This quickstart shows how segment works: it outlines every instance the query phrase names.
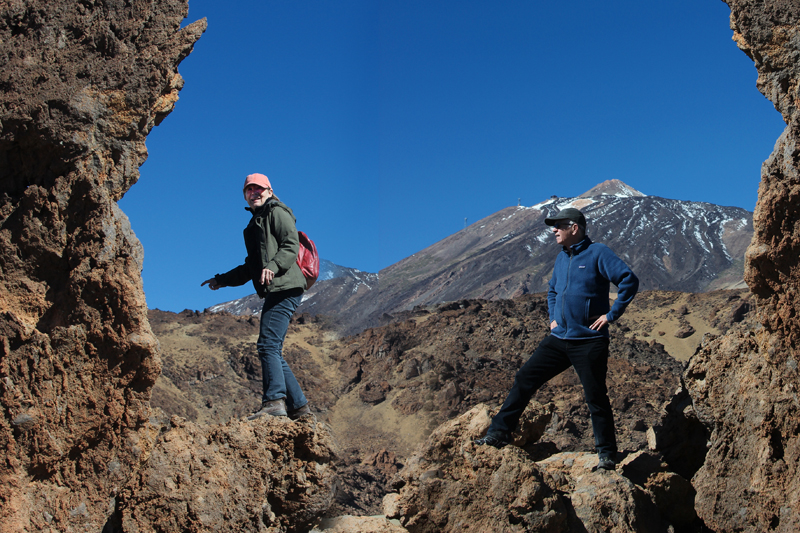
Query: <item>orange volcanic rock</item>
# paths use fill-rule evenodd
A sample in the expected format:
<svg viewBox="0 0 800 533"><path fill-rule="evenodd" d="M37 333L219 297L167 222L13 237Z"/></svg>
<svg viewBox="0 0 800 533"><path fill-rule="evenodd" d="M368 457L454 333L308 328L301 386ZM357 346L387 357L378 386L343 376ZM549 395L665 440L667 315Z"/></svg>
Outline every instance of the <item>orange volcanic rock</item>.
<svg viewBox="0 0 800 533"><path fill-rule="evenodd" d="M116 203L139 177L138 168L146 158L145 137L173 108L184 82L176 70L207 26L204 20L180 28L188 10L187 0L123 1L14 0L3 3L0 15L0 256L0 423L0 531L116 531L124 524L152 524L164 518L142 497L151 485L138 487L135 480L165 480L173 474L184 482L204 483L202 467L219 476L228 471L263 491L230 492L227 506L177 500L203 491L182 485L170 493L163 509L197 508L206 516L245 507L255 500L264 520L287 530L319 513L333 493L328 464L332 448L326 436L302 421L271 432L272 423L244 424L235 421L224 427L163 428L157 412L150 408L151 391L161 370L158 344L150 329L141 277L143 249ZM190 466L179 462L185 457L199 462ZM193 514L168 520L194 520Z"/></svg>
<svg viewBox="0 0 800 533"><path fill-rule="evenodd" d="M692 505L693 492L690 483L677 474L665 472L666 466L655 456L640 452L627 457L615 471L596 470L597 458L595 454L576 452L557 453L537 463L523 446L536 441L543 433L551 414L548 408L533 402L523 416L523 425L535 428L527 434L528 441L518 441L501 449L473 444L473 440L485 433L492 419L486 406L480 405L437 428L395 479L396 492L388 494L383 501L387 517L397 518L409 532L439 533L462 531L523 532L611 531L638 533L649 531L694 531L696 519Z"/></svg>
<svg viewBox="0 0 800 533"><path fill-rule="evenodd" d="M232 420L221 426L197 425L177 417L171 419L171 428L159 437L146 464L120 493L119 504L123 531L156 531L177 533L187 531L308 531L315 520L332 504L335 481L333 446L330 435L312 416L293 421L286 417L265 416L253 421Z"/></svg>
<svg viewBox="0 0 800 533"><path fill-rule="evenodd" d="M800 531L800 426L799 375L800 311L800 172L797 155L800 150L800 117L797 106L800 81L800 6L796 2L778 1L726 0L731 9L731 25L737 45L753 60L758 71L757 88L774 103L788 125L764 166L754 218L755 234L746 255L745 278L757 300L757 320L744 322L727 334L701 347L687 370L686 383L700 419L712 430L706 460L692 482L697 490L696 510L708 527L716 531Z"/></svg>
<svg viewBox="0 0 800 533"><path fill-rule="evenodd" d="M0 262L3 271L0 286L0 397L4 409L0 421L0 443L5 459L0 465L0 530L101 530L115 508L115 495L147 455L159 430L150 423L149 393L160 371L157 342L150 330L141 279L142 248L116 203L138 178L138 168L146 158L145 137L172 109L183 82L176 68L205 29L204 20L179 29L187 10L186 1L168 0L146 4L123 2L60 2L29 0L4 3L0 23L0 46L3 52L0 148Z"/></svg>

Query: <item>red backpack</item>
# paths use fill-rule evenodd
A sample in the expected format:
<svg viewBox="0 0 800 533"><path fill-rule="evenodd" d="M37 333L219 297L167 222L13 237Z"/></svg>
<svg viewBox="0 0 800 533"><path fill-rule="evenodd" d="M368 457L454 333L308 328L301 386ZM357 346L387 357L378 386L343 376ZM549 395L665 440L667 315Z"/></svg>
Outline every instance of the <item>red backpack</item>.
<svg viewBox="0 0 800 533"><path fill-rule="evenodd" d="M302 231L298 231L300 246L299 252L297 258L297 263L306 279L306 290L310 289L319 276L319 256L314 242Z"/></svg>

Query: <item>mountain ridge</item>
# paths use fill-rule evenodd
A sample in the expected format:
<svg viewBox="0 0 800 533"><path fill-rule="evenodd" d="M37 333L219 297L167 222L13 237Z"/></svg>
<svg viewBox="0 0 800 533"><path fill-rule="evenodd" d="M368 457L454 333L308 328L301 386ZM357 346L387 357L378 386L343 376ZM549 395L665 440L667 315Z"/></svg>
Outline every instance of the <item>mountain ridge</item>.
<svg viewBox="0 0 800 533"><path fill-rule="evenodd" d="M567 207L581 208L588 220L587 234L595 241L606 244L631 266L641 280L640 290L673 290L695 292L742 286L744 254L752 236L752 213L740 208L720 206L708 203L666 199L647 195L617 179L605 181L576 197L551 197L532 206L511 206L492 214L375 274L339 267L305 294L299 312L337 316L345 331L351 333L386 322L392 315L415 307L468 298L498 299L545 291L559 249L544 219ZM254 295L208 308L213 311L225 310L237 314L258 314L261 302Z"/></svg>

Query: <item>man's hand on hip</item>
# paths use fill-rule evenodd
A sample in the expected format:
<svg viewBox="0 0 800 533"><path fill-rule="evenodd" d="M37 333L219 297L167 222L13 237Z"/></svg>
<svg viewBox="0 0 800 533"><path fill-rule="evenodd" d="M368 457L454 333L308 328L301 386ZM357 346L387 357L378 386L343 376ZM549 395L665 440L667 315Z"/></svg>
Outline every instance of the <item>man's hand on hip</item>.
<svg viewBox="0 0 800 533"><path fill-rule="evenodd" d="M602 315L596 319L589 327L593 330L599 330L608 325L609 322L606 315Z"/></svg>

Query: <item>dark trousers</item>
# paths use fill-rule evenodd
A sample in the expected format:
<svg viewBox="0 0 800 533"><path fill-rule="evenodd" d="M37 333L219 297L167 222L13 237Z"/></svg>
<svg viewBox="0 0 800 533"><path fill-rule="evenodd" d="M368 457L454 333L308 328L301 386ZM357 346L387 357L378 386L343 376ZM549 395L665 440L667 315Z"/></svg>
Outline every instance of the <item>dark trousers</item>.
<svg viewBox="0 0 800 533"><path fill-rule="evenodd" d="M611 455L617 453L617 448L613 414L607 392L606 381L609 339L605 338L578 340L563 340L549 335L541 343L516 375L514 383L500 411L494 416L489 432L509 433L515 430L526 407L537 390L548 381L570 367L574 367L583 387L585 399L590 411L596 449L599 455Z"/></svg>

